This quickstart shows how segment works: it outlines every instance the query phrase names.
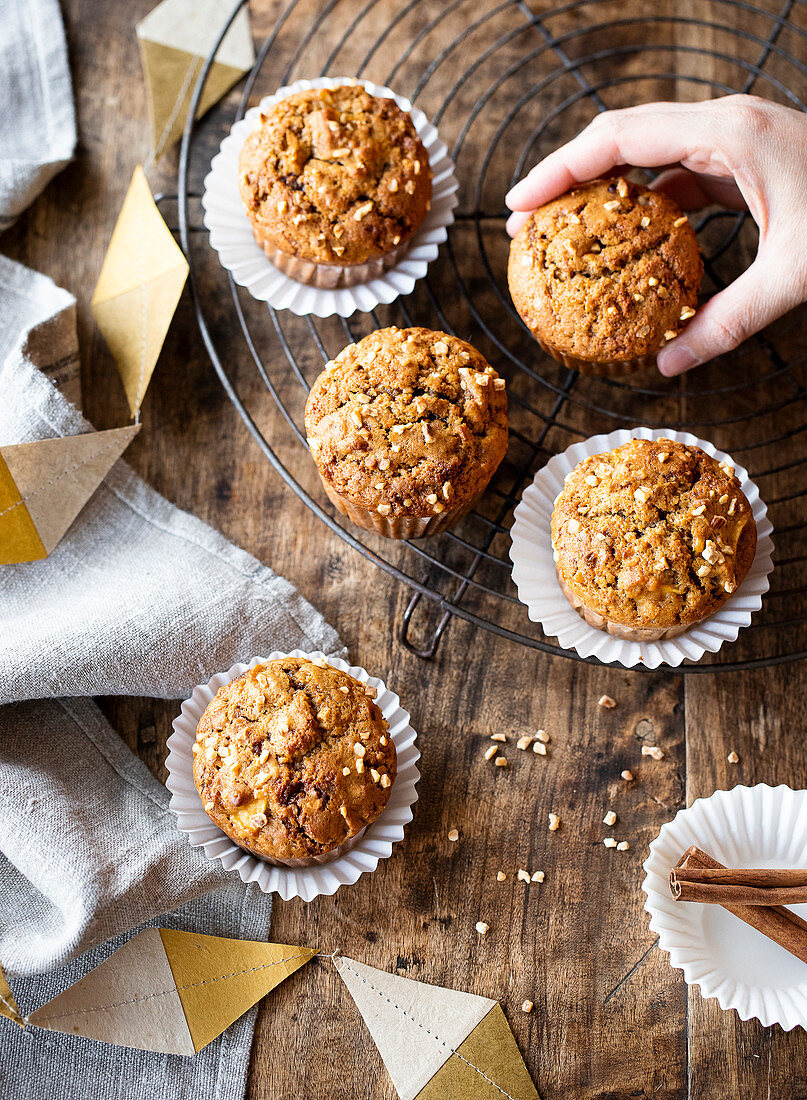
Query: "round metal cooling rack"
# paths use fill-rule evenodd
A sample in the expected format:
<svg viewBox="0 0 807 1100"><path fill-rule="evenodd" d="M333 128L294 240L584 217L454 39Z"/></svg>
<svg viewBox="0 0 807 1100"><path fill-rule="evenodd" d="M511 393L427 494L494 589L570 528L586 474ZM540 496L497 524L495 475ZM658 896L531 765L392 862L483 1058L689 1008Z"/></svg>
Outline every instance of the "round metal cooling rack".
<svg viewBox="0 0 807 1100"><path fill-rule="evenodd" d="M180 147L177 211L199 329L220 382L273 468L323 523L364 557L413 590L399 630L402 643L425 658L432 656L454 616L535 649L580 661L576 654L557 647L529 622L510 579L508 526L523 488L552 454L591 434L637 423L692 431L737 456L760 486L774 524L776 567L762 610L729 650L680 672L710 672L778 664L807 656L807 558L806 351L795 315L743 345L736 353L676 380L645 374L618 380L577 376L542 355L515 312L507 292L503 193L535 161L579 130L599 111L653 99L702 99L742 90L807 111L807 10L802 0L768 8L742 0L704 0L698 17L650 15L634 20L621 19L619 0L579 0L549 8L539 0L494 2L391 0L290 0L267 35L244 87L235 117L222 108L194 119L217 49L245 0L234 6L197 80ZM300 76L366 75L409 96L437 125L452 154L461 182L458 216L440 256L410 296L366 315L321 321L266 309L225 276L192 207L217 144L251 102ZM437 327L470 338L508 379L512 428L509 453L480 506L455 529L429 541L394 542L368 535L338 519L315 485L301 422L305 395L325 362L368 330L390 324ZM756 240L753 222L734 212L710 212L695 224L705 259L707 293L719 290L753 258ZM254 398L268 391L284 419L283 438L267 439ZM226 330L217 332L212 305L222 294L231 296L232 308ZM230 350L237 329L245 343L248 367L234 367ZM418 647L408 636L419 608L426 641Z"/></svg>

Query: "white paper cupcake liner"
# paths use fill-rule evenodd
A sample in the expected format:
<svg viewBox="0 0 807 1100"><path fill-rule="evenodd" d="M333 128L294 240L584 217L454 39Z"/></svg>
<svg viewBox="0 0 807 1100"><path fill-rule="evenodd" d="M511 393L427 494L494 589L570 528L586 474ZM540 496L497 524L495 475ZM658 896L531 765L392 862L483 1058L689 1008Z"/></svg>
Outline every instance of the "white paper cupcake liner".
<svg viewBox="0 0 807 1100"><path fill-rule="evenodd" d="M740 786L699 799L662 827L643 866L647 874L642 886L647 898L645 908L650 915L650 930L658 934L658 947L669 953L671 966L682 970L687 983L699 986L702 997L716 999L724 1010L735 1009L742 1020L757 1018L765 1027L778 1023L787 1031L796 1026L807 1027L807 965L718 905L672 901L669 885L669 872L690 845L696 845L729 867L807 867L807 791L761 784L752 787ZM787 907L807 919L807 904Z"/></svg>
<svg viewBox="0 0 807 1100"><path fill-rule="evenodd" d="M581 657L597 657L601 662L655 668L661 665L678 666L685 660L697 661L706 653L716 653L724 643L735 641L741 628L750 625L752 614L760 609L773 567L772 527L758 489L744 468L713 445L690 434L671 430L640 427L595 436L573 445L551 459L528 486L514 512L510 552L513 565L512 576L520 599L527 607L530 620L540 623L546 635L556 637L561 647L576 650ZM698 447L717 460L730 462L749 502L757 528L757 543L754 561L743 583L718 611L677 637L645 642L620 639L586 623L567 601L558 582L551 541L551 518L555 499L562 489L566 475L584 458L614 449L634 438L649 439L667 438Z"/></svg>
<svg viewBox="0 0 807 1100"><path fill-rule="evenodd" d="M445 144L423 112L413 106L409 100L368 81L347 77L297 81L264 98L236 124L222 143L203 185L204 224L210 231L210 244L218 253L221 264L257 299L277 309L287 309L299 316L348 317L357 311L366 312L411 292L418 280L425 276L429 263L437 257L439 245L447 239L447 230L454 220L453 209L457 202L458 181ZM299 91L315 88L333 88L346 84L360 84L373 96L393 99L402 110L408 112L428 156L432 175L431 208L401 260L377 278L360 285L336 289L324 289L300 283L277 270L256 241L238 191L238 158L245 140L257 122L260 112L266 113L275 103Z"/></svg>
<svg viewBox="0 0 807 1100"><path fill-rule="evenodd" d="M288 654L278 652L243 663L238 663L195 688L189 699L183 702L180 715L173 722L174 733L167 740L169 751L166 764L169 775L166 785L171 792L170 809L177 817L178 829L186 835L192 847L202 847L209 858L217 860L229 871L237 871L243 882L254 882L265 892L277 892L285 901L297 896L308 902L320 895L332 895L340 886L354 884L362 874L374 871L379 861L390 857L393 844L403 838L405 825L412 820L412 807L417 799L416 785L420 778L417 762L420 757L409 713L401 707L399 697L379 679L339 658L295 650ZM192 749L199 719L219 689L252 667L285 656L319 658L377 690L376 702L388 724L397 755L397 775L386 806L377 819L334 853L328 853L313 864L301 866L290 860L287 867L268 863L241 848L207 817L194 783Z"/></svg>

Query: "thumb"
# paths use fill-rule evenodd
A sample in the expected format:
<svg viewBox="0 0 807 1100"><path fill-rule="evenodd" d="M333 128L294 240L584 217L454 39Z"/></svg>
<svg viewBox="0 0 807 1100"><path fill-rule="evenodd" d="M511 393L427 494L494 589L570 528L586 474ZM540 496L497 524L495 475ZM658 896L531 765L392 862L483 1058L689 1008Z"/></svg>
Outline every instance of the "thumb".
<svg viewBox="0 0 807 1100"><path fill-rule="evenodd" d="M785 260L786 251L778 252L769 241L750 267L726 288L707 302L696 314L682 333L659 351L657 358L658 369L664 376L675 376L717 356L730 351L804 299L804 277L794 278L794 270Z"/></svg>

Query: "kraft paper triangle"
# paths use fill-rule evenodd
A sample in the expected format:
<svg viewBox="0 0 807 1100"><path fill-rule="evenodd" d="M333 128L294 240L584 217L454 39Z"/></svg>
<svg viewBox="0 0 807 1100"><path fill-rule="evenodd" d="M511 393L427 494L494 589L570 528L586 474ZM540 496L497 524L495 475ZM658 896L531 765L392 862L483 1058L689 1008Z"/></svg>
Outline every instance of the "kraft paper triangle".
<svg viewBox="0 0 807 1100"><path fill-rule="evenodd" d="M17 1004L6 979L1 965L0 968L0 1015L16 1022L24 1027L24 1022L18 1008Z"/></svg>
<svg viewBox="0 0 807 1100"><path fill-rule="evenodd" d="M0 564L16 564L45 558L59 542L112 466L140 429L138 425L121 428L0 447Z"/></svg>
<svg viewBox="0 0 807 1100"><path fill-rule="evenodd" d="M80 981L27 1017L27 1022L50 1030L79 1035L115 1045L190 1056L207 1045L277 985L307 962L316 953L315 949L151 928L143 930Z"/></svg>
<svg viewBox="0 0 807 1100"><path fill-rule="evenodd" d="M91 303L91 310L116 362L133 417L138 413L188 274L187 261L168 229L155 204L142 167L137 167L134 173L111 239Z"/></svg>
<svg viewBox="0 0 807 1100"><path fill-rule="evenodd" d="M136 27L146 85L152 133L152 155L156 160L181 137L196 83L208 55L213 48L230 9L218 0L163 0ZM225 36L207 77L196 115L200 117L225 94L253 66L254 54L247 5L243 6Z"/></svg>
<svg viewBox="0 0 807 1100"><path fill-rule="evenodd" d="M538 1100L538 1095L498 1001L431 985L388 973L341 956L334 962L370 1031L401 1100L504 1100Z"/></svg>

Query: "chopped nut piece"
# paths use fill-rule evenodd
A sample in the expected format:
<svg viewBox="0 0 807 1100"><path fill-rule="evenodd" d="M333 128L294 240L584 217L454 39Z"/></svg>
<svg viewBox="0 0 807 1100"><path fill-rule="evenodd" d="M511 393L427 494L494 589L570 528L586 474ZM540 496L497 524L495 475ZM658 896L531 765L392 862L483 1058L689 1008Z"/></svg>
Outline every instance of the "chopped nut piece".
<svg viewBox="0 0 807 1100"><path fill-rule="evenodd" d="M680 320L684 321L689 319L694 316L696 312L693 308L689 307L684 307L680 314Z"/></svg>
<svg viewBox="0 0 807 1100"><path fill-rule="evenodd" d="M528 749L533 740L532 735L524 735L517 740L516 744L518 749L524 751Z"/></svg>
<svg viewBox="0 0 807 1100"><path fill-rule="evenodd" d="M557 831L560 827L561 822L559 816L553 813L549 813L548 818L548 826L550 831Z"/></svg>
<svg viewBox="0 0 807 1100"><path fill-rule="evenodd" d="M687 216L681 216L674 221L673 224L674 227L679 227L688 222Z"/></svg>
<svg viewBox="0 0 807 1100"><path fill-rule="evenodd" d="M489 925L482 921L478 921L475 926L476 931L481 935L486 935L489 930Z"/></svg>
<svg viewBox="0 0 807 1100"><path fill-rule="evenodd" d="M641 228L648 228L650 224L650 218L647 216L643 216L640 221Z"/></svg>
<svg viewBox="0 0 807 1100"><path fill-rule="evenodd" d="M606 837L603 841L604 846L607 848L615 848L617 845L617 841L612 837Z"/></svg>
<svg viewBox="0 0 807 1100"><path fill-rule="evenodd" d="M371 768L370 771L371 776L374 782L378 783L380 779L380 774L375 768Z"/></svg>
<svg viewBox="0 0 807 1100"><path fill-rule="evenodd" d="M658 284L658 280L655 276L650 276L648 279L648 285L651 287L655 286Z"/></svg>
<svg viewBox="0 0 807 1100"><path fill-rule="evenodd" d="M585 481L588 485L592 487L596 487L599 483L599 479L596 475L590 474L585 477Z"/></svg>
<svg viewBox="0 0 807 1100"><path fill-rule="evenodd" d="M659 463L663 463L667 461L669 457L669 452L661 452L657 455Z"/></svg>
<svg viewBox="0 0 807 1100"><path fill-rule="evenodd" d="M505 388L506 383L505 379L500 378L496 378L493 382L494 388L497 390L501 390Z"/></svg>
<svg viewBox="0 0 807 1100"><path fill-rule="evenodd" d="M490 736L490 740L498 742L507 742L507 736L503 733L496 733Z"/></svg>
<svg viewBox="0 0 807 1100"><path fill-rule="evenodd" d="M611 200L603 203L603 208L608 211L612 211L617 209L621 206L619 200Z"/></svg>
<svg viewBox="0 0 807 1100"><path fill-rule="evenodd" d="M627 841L621 841L616 846L618 851L625 851L629 850L630 846Z"/></svg>
<svg viewBox="0 0 807 1100"><path fill-rule="evenodd" d="M655 760L658 761L664 758L664 752L661 748L654 746L649 746L643 745L641 749L641 754L644 756L649 756Z"/></svg>
<svg viewBox="0 0 807 1100"><path fill-rule="evenodd" d="M427 495L425 499L428 503L435 504L438 498L436 493L432 493Z"/></svg>
<svg viewBox="0 0 807 1100"><path fill-rule="evenodd" d="M670 341L675 338L677 334L672 330L668 330L664 332L664 337L666 341Z"/></svg>
<svg viewBox="0 0 807 1100"><path fill-rule="evenodd" d="M379 514L385 515L389 515L391 512L391 505L383 503L377 506L377 510Z"/></svg>
<svg viewBox="0 0 807 1100"><path fill-rule="evenodd" d="M531 877L531 881L534 882L543 883L545 878L545 871L535 871Z"/></svg>
<svg viewBox="0 0 807 1100"><path fill-rule="evenodd" d="M500 870L496 874L497 881L502 882L506 880L507 876L505 873Z"/></svg>
<svg viewBox="0 0 807 1100"><path fill-rule="evenodd" d="M727 759L729 763L735 764L738 763L740 758L736 752L732 750L728 755Z"/></svg>
<svg viewBox="0 0 807 1100"><path fill-rule="evenodd" d="M353 746L353 751L355 756L360 757L364 757L366 750L365 746L360 742L356 742Z"/></svg>
<svg viewBox="0 0 807 1100"><path fill-rule="evenodd" d="M351 773L350 768L346 767L343 767L342 772L343 776L348 777Z"/></svg>
<svg viewBox="0 0 807 1100"><path fill-rule="evenodd" d="M449 841L453 842L457 842L459 839L459 833L457 829L451 829L448 833L448 837Z"/></svg>
<svg viewBox="0 0 807 1100"><path fill-rule="evenodd" d="M205 810L209 813L213 811L215 807L215 803L212 801L208 801L205 805Z"/></svg>
<svg viewBox="0 0 807 1100"><path fill-rule="evenodd" d="M628 782L633 781L634 777L632 772L626 769L620 773L622 779Z"/></svg>
<svg viewBox="0 0 807 1100"><path fill-rule="evenodd" d="M598 701L598 706L608 709L613 709L617 704L615 700L611 697L607 695L602 695Z"/></svg>
<svg viewBox="0 0 807 1100"><path fill-rule="evenodd" d="M706 504L702 504L692 510L692 516L699 516L703 514L706 508Z"/></svg>
<svg viewBox="0 0 807 1100"><path fill-rule="evenodd" d="M569 519L566 526L569 533L573 534L577 533L580 529L580 522L574 519Z"/></svg>
<svg viewBox="0 0 807 1100"><path fill-rule="evenodd" d="M391 784L391 780L389 774L385 773L381 776L380 785L383 788L388 788Z"/></svg>
<svg viewBox="0 0 807 1100"><path fill-rule="evenodd" d="M399 188L399 183L397 179L393 178L389 184L389 191L393 193L397 192Z"/></svg>
<svg viewBox="0 0 807 1100"><path fill-rule="evenodd" d="M517 875L518 881L523 881L527 883L531 882L531 877L528 871L524 869L519 869Z"/></svg>
<svg viewBox="0 0 807 1100"><path fill-rule="evenodd" d="M437 354L447 354L448 350L448 345L443 341L436 341L433 346L433 351Z"/></svg>
<svg viewBox="0 0 807 1100"><path fill-rule="evenodd" d="M535 741L532 746L533 753L543 756L547 756L547 751L546 744L540 741Z"/></svg>
<svg viewBox="0 0 807 1100"><path fill-rule="evenodd" d="M550 742L550 737L543 729L539 729L536 733L536 737L539 742L546 743Z"/></svg>
<svg viewBox="0 0 807 1100"><path fill-rule="evenodd" d="M357 208L354 212L353 216L354 220L359 221L371 211L373 206L373 201L368 201L368 202Z"/></svg>
<svg viewBox="0 0 807 1100"><path fill-rule="evenodd" d="M525 1000L522 1004L521 1008L523 1012L528 1014L532 1012L533 1008L533 1002L529 1000Z"/></svg>
<svg viewBox="0 0 807 1100"><path fill-rule="evenodd" d="M494 756L495 756L498 750L495 745L489 747L484 754L485 760L490 760Z"/></svg>
<svg viewBox="0 0 807 1100"><path fill-rule="evenodd" d="M615 812L610 810L606 812L603 821L603 823L609 826L615 824L617 820L617 816Z"/></svg>
<svg viewBox="0 0 807 1100"><path fill-rule="evenodd" d="M508 767L508 762L506 758L500 756L495 758L494 763L496 767Z"/></svg>

